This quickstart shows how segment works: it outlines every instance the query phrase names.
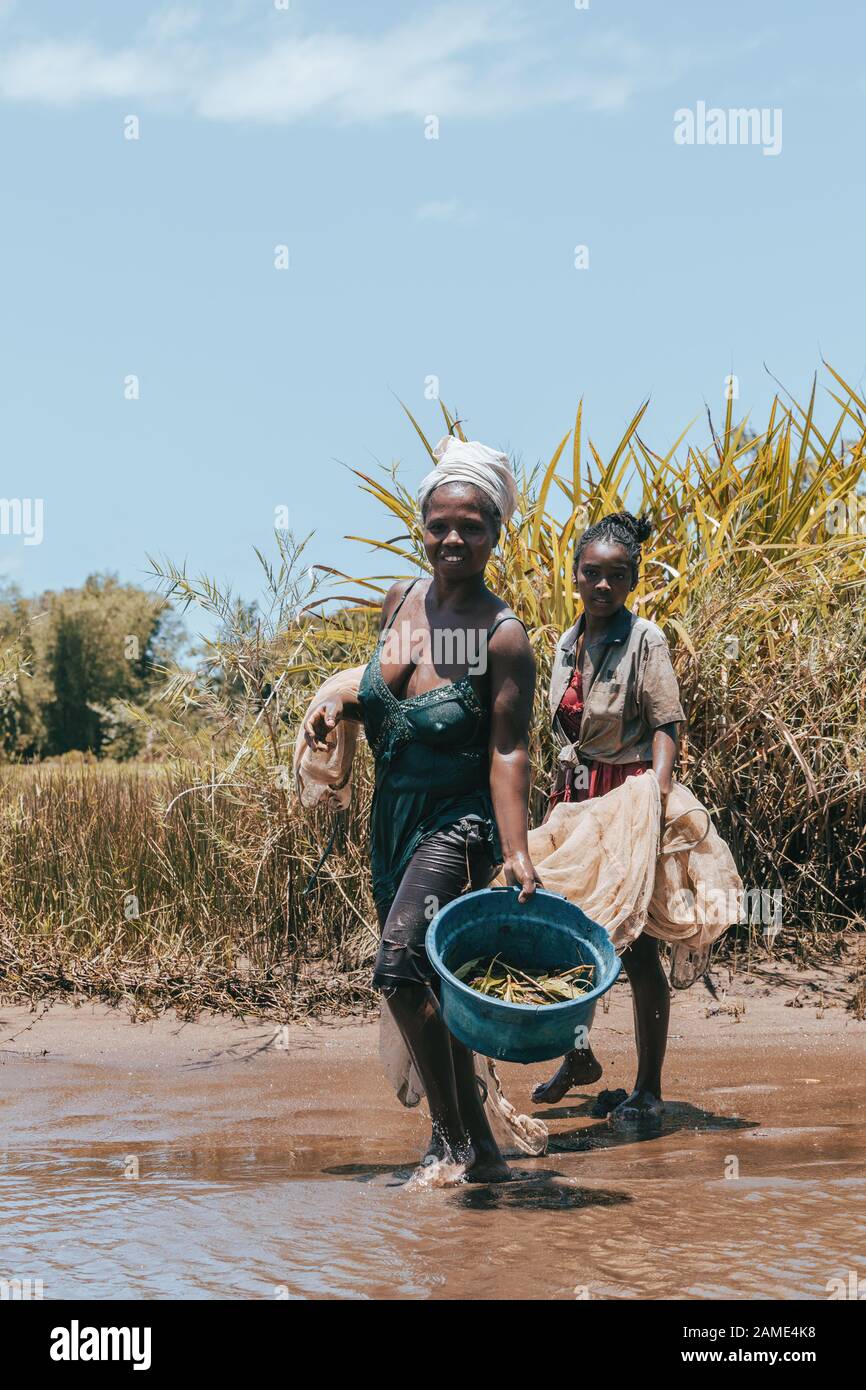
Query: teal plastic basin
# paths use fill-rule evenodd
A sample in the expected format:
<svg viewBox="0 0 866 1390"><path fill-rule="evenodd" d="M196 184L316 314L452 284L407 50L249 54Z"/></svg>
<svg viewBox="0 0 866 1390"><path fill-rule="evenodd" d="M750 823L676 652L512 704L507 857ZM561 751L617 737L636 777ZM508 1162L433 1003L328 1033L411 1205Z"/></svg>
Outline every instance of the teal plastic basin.
<svg viewBox="0 0 866 1390"><path fill-rule="evenodd" d="M556 1058L585 1042L585 1032L591 1027L598 999L614 984L621 965L606 930L563 897L540 888L524 903L518 903L519 887L495 887L468 893L447 904L433 919L425 936L428 956L441 981L440 1000L444 1021L453 1035L474 1051L492 1058L527 1063ZM455 978L454 971L473 958L501 954L504 960L534 975L552 969L590 963L595 964L595 987L581 999L548 1005L511 1004L482 995Z"/></svg>

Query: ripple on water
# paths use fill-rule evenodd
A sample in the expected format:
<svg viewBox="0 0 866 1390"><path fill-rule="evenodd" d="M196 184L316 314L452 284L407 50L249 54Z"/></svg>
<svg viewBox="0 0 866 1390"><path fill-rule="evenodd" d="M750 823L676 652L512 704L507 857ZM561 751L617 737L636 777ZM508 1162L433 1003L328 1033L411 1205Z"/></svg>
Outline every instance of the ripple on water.
<svg viewBox="0 0 866 1390"><path fill-rule="evenodd" d="M296 1154L243 1148L230 1152L204 1146L143 1152L140 1179L124 1179L121 1151L18 1153L0 1164L0 1234L5 1272L43 1279L46 1297L372 1298L485 1297L574 1298L575 1290L588 1289L591 1297L825 1298L827 1279L845 1273L866 1242L866 1180L859 1176L834 1178L821 1168L802 1178L763 1176L720 1182L715 1159L711 1176L685 1166L679 1175L634 1179L627 1168L628 1153L616 1145L607 1153L604 1177L585 1177L584 1154L557 1153L555 1170L538 1165L519 1167L515 1183L408 1193L388 1164L322 1164L319 1177L297 1176Z"/></svg>

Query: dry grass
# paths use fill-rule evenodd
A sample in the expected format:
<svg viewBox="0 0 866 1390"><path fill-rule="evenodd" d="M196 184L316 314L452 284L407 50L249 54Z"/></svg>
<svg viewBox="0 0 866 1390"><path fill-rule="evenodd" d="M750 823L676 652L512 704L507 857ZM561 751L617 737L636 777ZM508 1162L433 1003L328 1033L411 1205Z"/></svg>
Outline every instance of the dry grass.
<svg viewBox="0 0 866 1390"><path fill-rule="evenodd" d="M365 851L371 764L362 750L351 811L338 818L301 811L288 777L294 733L311 690L331 671L367 659L376 607L396 573L351 579L320 564L312 582L303 544L277 535L278 562L265 562L266 600L255 613L207 579L193 580L171 565L154 566L168 595L204 608L221 626L203 668L167 672L165 695L150 717L159 765L32 766L0 768L0 992L7 998L77 991L134 1007L221 1008L280 1017L371 1002L366 966L378 939ZM866 588L864 476L866 404L831 371L830 386L839 411L831 431L817 428L813 397L805 409L775 402L765 431L750 438L731 412L706 449L653 453L640 436L641 410L607 461L585 440L581 413L545 468L521 476L522 512L491 563L490 582L530 626L539 667L539 698L533 738L533 821L542 815L552 755L543 700L555 637L576 617L570 577L574 547L583 525L625 505L649 510L656 527L635 602L669 634L689 722L681 776L713 811L749 888L783 892L783 925L773 949L803 960L841 952L852 933L863 932L866 895ZM386 484L359 474L387 510L389 542L377 542L390 571L416 572L422 554L412 498L394 471ZM732 935L735 953L767 954L758 923ZM309 881L332 834L334 844L311 891ZM327 617L316 616L335 592L345 606ZM321 575L337 580L323 595Z"/></svg>
<svg viewBox="0 0 866 1390"><path fill-rule="evenodd" d="M371 987L368 968L339 972L325 962L308 964L295 971L286 967L261 976L246 968L228 968L222 956L213 957L204 949L177 951L170 942L155 940L149 952L125 955L120 948L82 957L59 935L42 941L29 933L6 931L0 936L0 1002L38 1002L65 999L90 999L126 1009L134 1019L149 1018L170 1007L182 1018L194 1018L206 1010L244 1018L251 1015L287 1022L312 1015L338 1015L378 1006L378 996Z"/></svg>
<svg viewBox="0 0 866 1390"><path fill-rule="evenodd" d="M648 513L654 528L633 599L636 611L660 624L670 642L688 721L679 775L714 813L720 830L731 845L748 890L782 893L783 927L774 949L797 953L838 951L840 934L866 927L866 402L827 365L827 383L835 417L829 430L816 422L817 383L805 408L776 399L763 432L750 434L728 404L724 420L705 448L682 447L684 435L664 454L651 450L639 433L646 408L640 408L606 461L585 437L582 410L544 468L521 476L521 514L507 529L490 569L490 586L511 604L530 629L540 674L532 753L535 771L534 817L541 817L553 755L544 700L554 639L578 616L571 572L575 547L584 526L625 507ZM411 497L394 470L386 482L359 472L363 488L378 498L405 534L382 549L416 566L422 562L421 533ZM430 442L411 420L426 449ZM753 942L754 926L741 933Z"/></svg>
<svg viewBox="0 0 866 1390"><path fill-rule="evenodd" d="M303 894L330 828L322 815L282 814L281 797L267 779L248 776L217 794L178 795L201 780L201 766L96 766L7 768L0 770L0 996L6 999L75 992L143 1010L170 1005L188 1013L204 1007L290 1019L300 1013L328 1011L372 1002L368 971L362 968L375 939L369 923L375 920L362 855L364 796L344 823L314 891Z"/></svg>

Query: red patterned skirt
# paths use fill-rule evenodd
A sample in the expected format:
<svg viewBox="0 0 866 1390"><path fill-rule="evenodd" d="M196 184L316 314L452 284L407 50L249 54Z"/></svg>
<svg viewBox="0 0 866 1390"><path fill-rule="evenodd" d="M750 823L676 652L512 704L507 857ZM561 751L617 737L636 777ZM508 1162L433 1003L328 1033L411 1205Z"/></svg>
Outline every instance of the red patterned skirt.
<svg viewBox="0 0 866 1390"><path fill-rule="evenodd" d="M550 793L549 804L552 808L561 802L580 802L601 796L623 784L627 777L643 774L651 767L651 762L637 761L620 764L607 763L600 760L591 760L587 763L568 769L564 788ZM579 736L580 726L584 704L580 671L577 667L562 698L557 712L562 729L571 742L576 742ZM587 772L579 779L581 783L588 781L588 785L575 785L575 774L582 765Z"/></svg>

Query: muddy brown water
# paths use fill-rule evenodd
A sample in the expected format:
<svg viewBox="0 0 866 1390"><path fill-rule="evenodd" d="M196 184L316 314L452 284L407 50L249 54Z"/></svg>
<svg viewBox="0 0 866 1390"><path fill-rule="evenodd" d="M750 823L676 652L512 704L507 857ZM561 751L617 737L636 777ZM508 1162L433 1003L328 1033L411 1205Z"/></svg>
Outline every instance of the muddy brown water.
<svg viewBox="0 0 866 1390"><path fill-rule="evenodd" d="M290 1028L281 1038L270 1025L226 1021L137 1023L103 1009L58 1007L37 1021L23 1009L0 1008L0 1279L41 1280L45 1298L540 1298L812 1299L828 1297L828 1281L866 1275L866 1028L839 1011L785 1010L780 999L750 1001L744 1018L707 1017L708 996L675 996L667 1074L668 1113L662 1133L649 1137L617 1132L587 1112L598 1086L629 1085L633 1060L627 988L615 987L613 1007L593 1028L593 1044L607 1067L603 1081L546 1110L532 1105L528 1093L551 1068L503 1066L506 1090L518 1107L550 1119L550 1154L540 1159L514 1158L514 1183L419 1192L403 1188L427 1133L423 1114L400 1109L377 1066L375 1023Z"/></svg>

